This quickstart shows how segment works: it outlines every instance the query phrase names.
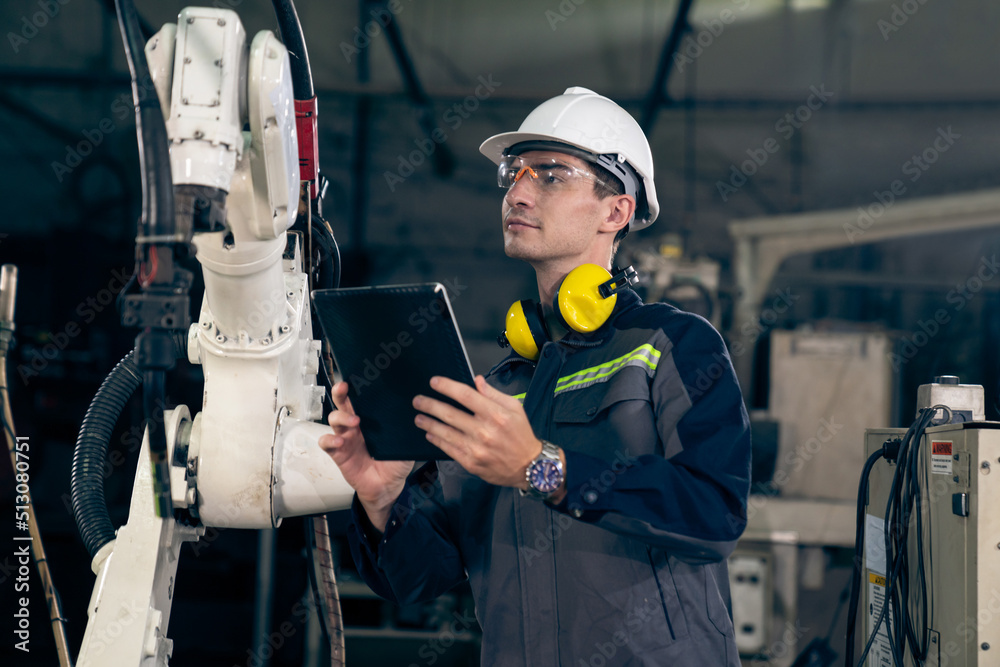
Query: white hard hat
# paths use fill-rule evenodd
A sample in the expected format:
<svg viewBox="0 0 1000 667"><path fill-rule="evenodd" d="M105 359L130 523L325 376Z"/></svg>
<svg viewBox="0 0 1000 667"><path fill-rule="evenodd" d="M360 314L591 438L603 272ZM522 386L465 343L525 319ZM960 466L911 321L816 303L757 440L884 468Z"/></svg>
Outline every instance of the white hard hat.
<svg viewBox="0 0 1000 667"><path fill-rule="evenodd" d="M648 142L640 126L630 114L610 99L583 87L570 87L561 95L547 100L533 110L525 119L517 131L498 134L481 143L480 152L499 165L503 155L541 149L545 142L554 142L576 148L586 153L586 158L609 170L625 184L626 193L636 197L637 207L635 216L629 226L631 230L644 228L655 220L659 211L653 178L653 160ZM560 150L554 145L551 150ZM641 178L641 187L637 182Z"/></svg>

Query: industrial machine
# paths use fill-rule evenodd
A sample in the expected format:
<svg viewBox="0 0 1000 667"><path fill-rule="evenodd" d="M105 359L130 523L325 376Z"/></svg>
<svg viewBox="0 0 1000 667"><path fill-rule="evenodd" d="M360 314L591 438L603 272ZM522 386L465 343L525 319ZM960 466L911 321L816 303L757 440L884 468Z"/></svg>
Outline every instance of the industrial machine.
<svg viewBox="0 0 1000 667"><path fill-rule="evenodd" d="M639 289L645 301L670 303L683 309L703 316L719 329L721 325L721 312L719 292L721 267L718 262L704 257L693 258L685 257L680 237L675 234L666 234L660 240L656 250L645 246L638 246L630 250L631 262L645 279Z"/></svg>
<svg viewBox="0 0 1000 667"><path fill-rule="evenodd" d="M290 1L274 0L283 42L266 30L249 39L235 11L215 8L187 8L143 45L136 13L130 2L116 3L133 81L145 200L136 243L136 280L141 291L127 289L122 299L122 324L139 328L136 349L121 361L102 386L85 418L74 458L72 486L74 511L97 576L78 665L166 666L173 647L167 633L181 543L199 539L208 527L271 529L287 517L314 515L349 507L353 492L316 440L330 429L321 423L324 388L317 383L322 343L314 338L309 302L320 245L328 252L336 245L320 217L315 133L316 107L300 25ZM127 524L115 530L104 503L103 474L109 439L119 413L138 386L143 388L146 424ZM201 411L163 405L163 378L179 356L203 367L205 381ZM192 280L183 260L193 254L201 266L206 290L197 321L190 323L187 289ZM335 584L327 579L318 606L327 617L339 614ZM329 545L323 550L324 521L316 524L319 557L329 559ZM343 664L342 650L332 647L334 664Z"/></svg>
<svg viewBox="0 0 1000 667"><path fill-rule="evenodd" d="M968 667L999 664L1000 643L1000 519L993 510L1000 502L1000 478L995 471L1000 464L1000 422L985 422L983 387L960 384L956 376L942 376L919 388L917 419L909 429L868 429L865 439L866 462L859 490L857 547L847 649L848 665L884 666L959 665ZM853 637L857 613L862 616L860 639Z"/></svg>

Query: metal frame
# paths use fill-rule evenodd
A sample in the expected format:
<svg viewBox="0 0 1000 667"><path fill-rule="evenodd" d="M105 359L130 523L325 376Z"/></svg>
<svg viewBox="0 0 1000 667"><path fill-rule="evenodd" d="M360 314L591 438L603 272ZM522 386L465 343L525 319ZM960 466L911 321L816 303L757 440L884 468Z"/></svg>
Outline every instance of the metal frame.
<svg viewBox="0 0 1000 667"><path fill-rule="evenodd" d="M733 362L745 394L751 390L753 354L758 328L743 325L757 322L764 298L775 275L784 260L794 255L930 234L996 227L1000 226L1000 188L955 195L899 201L884 208L877 217L869 212L871 223L859 222L861 208L832 210L802 214L755 218L731 222L728 229L735 245L734 268L737 295L732 327L728 333L731 347L743 350L743 354L734 354Z"/></svg>

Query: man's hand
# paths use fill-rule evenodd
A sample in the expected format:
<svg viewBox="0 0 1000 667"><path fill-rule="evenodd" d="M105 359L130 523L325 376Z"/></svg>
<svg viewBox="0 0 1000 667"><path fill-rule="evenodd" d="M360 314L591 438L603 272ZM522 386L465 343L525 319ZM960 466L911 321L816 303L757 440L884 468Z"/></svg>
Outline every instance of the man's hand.
<svg viewBox="0 0 1000 667"><path fill-rule="evenodd" d="M463 405L474 414L469 414L445 402L420 395L413 399L414 408L424 413L415 418L416 425L427 432L428 441L440 448L467 471L494 485L527 489L525 472L528 465L542 450L541 442L535 435L520 402L489 385L482 376L475 376L475 388L447 378L433 377L430 383L431 388Z"/></svg>
<svg viewBox="0 0 1000 667"><path fill-rule="evenodd" d="M413 467L413 461L378 461L371 458L359 427L361 419L356 414L347 395L348 386L345 381L332 386L331 395L337 409L330 413L328 422L333 429L333 434L324 435L318 441L321 448L328 452L343 474L344 478L355 491L373 526L384 533L392 505L404 488L406 479Z"/></svg>

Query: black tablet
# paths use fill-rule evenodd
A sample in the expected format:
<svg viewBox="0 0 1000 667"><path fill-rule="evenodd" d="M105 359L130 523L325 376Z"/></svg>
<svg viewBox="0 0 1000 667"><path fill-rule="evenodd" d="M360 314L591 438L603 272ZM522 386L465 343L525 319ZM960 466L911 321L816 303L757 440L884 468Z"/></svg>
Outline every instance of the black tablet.
<svg viewBox="0 0 1000 667"><path fill-rule="evenodd" d="M415 425L414 419L418 412L412 406L413 397L420 394L455 403L430 389L430 377L443 376L474 386L474 375L444 286L439 283L318 290L312 292L317 314L339 370L349 386L348 396L361 421L360 427L372 458L383 460L442 460L450 457L426 440L425 432Z"/></svg>

